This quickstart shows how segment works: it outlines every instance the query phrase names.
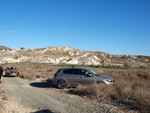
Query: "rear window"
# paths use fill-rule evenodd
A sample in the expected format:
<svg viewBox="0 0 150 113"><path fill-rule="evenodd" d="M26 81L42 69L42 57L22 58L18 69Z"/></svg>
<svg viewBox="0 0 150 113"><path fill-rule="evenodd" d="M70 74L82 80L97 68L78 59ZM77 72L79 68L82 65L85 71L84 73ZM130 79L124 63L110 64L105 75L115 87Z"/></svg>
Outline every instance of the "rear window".
<svg viewBox="0 0 150 113"><path fill-rule="evenodd" d="M78 74L78 70L76 69L66 69L68 70L64 70L63 73L66 74Z"/></svg>
<svg viewBox="0 0 150 113"><path fill-rule="evenodd" d="M11 70L16 70L18 68L14 67L9 67L6 69Z"/></svg>
<svg viewBox="0 0 150 113"><path fill-rule="evenodd" d="M56 74L59 73L60 69L56 72Z"/></svg>

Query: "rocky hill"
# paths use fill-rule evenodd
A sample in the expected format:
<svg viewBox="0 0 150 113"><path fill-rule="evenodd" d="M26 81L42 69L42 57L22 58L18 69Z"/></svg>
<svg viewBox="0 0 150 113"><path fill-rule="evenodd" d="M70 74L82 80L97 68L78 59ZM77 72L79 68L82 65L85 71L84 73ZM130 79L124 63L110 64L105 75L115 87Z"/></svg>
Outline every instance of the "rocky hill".
<svg viewBox="0 0 150 113"><path fill-rule="evenodd" d="M62 64L77 64L96 65L112 65L125 66L125 65L137 67L141 66L150 67L150 56L140 56L122 55L112 55L107 53L101 52L97 52L83 51L75 48L69 47L48 47L50 48L34 49L24 49L6 50L0 50L0 64L4 63L23 62L34 62L43 63Z"/></svg>
<svg viewBox="0 0 150 113"><path fill-rule="evenodd" d="M12 50L9 48L4 46L0 46L0 50Z"/></svg>

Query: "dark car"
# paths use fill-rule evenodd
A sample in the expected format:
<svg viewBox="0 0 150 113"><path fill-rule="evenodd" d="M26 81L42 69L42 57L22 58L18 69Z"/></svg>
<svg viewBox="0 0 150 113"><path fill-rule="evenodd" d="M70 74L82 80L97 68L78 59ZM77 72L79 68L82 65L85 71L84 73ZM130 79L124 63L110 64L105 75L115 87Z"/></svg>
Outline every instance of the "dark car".
<svg viewBox="0 0 150 113"><path fill-rule="evenodd" d="M60 68L55 74L53 80L52 80L55 85L57 85L58 88L62 89L73 86L76 86L80 84L84 84L99 83L112 84L114 83L114 79L108 76L98 74L95 72L89 69L85 68Z"/></svg>
<svg viewBox="0 0 150 113"><path fill-rule="evenodd" d="M5 71L5 75L8 76L17 76L18 78L19 74L19 69L18 71L17 67L7 67Z"/></svg>

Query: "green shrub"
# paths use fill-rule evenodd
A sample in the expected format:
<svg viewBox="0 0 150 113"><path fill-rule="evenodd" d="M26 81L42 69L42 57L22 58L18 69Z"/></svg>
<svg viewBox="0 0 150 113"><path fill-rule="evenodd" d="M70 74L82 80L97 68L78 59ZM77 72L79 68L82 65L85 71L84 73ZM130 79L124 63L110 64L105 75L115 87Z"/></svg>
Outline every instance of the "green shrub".
<svg viewBox="0 0 150 113"><path fill-rule="evenodd" d="M16 56L15 57L14 59L18 59L20 57Z"/></svg>

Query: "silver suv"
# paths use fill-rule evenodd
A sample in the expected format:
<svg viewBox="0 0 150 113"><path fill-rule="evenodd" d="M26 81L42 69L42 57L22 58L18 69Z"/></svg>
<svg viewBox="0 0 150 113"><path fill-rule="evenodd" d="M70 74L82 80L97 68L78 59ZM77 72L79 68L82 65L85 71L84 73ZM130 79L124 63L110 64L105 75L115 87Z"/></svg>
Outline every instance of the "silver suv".
<svg viewBox="0 0 150 113"><path fill-rule="evenodd" d="M85 84L96 83L100 83L113 84L114 80L114 79L108 76L106 76L98 74L95 72L89 69L85 68L60 68L55 74L53 80L52 80L55 85L58 85L56 86L60 89L63 89L69 87L75 87L80 84Z"/></svg>

